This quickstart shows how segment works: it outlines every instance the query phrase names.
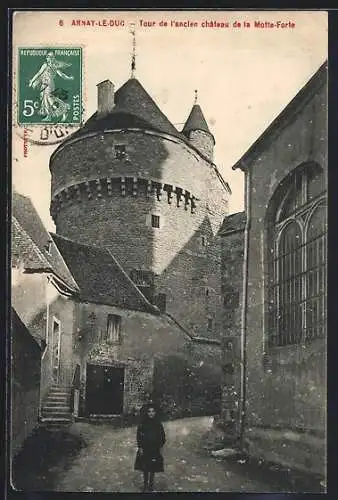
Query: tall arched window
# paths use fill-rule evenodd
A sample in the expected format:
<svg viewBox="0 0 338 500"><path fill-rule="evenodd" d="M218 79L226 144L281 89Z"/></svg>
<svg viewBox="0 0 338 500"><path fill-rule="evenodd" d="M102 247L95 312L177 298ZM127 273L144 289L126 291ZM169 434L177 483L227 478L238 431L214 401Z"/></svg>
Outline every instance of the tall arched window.
<svg viewBox="0 0 338 500"><path fill-rule="evenodd" d="M326 209L326 194L322 170L315 164L308 164L297 169L285 180L277 190L270 205L268 227L268 340L270 345L280 346L304 342L325 335L326 325L326 237L327 230Z"/></svg>

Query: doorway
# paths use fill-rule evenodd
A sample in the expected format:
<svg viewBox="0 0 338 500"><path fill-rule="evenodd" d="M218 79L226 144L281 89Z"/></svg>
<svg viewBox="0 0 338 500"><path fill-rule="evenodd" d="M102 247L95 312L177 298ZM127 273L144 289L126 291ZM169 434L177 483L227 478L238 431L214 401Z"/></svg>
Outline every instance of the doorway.
<svg viewBox="0 0 338 500"><path fill-rule="evenodd" d="M87 364L86 391L86 408L87 414L108 415L120 415L123 411L124 376L124 367L115 367L107 365L97 365Z"/></svg>
<svg viewBox="0 0 338 500"><path fill-rule="evenodd" d="M54 383L57 384L59 383L60 369L60 361L61 339L61 322L54 317L53 316L52 331L52 378Z"/></svg>

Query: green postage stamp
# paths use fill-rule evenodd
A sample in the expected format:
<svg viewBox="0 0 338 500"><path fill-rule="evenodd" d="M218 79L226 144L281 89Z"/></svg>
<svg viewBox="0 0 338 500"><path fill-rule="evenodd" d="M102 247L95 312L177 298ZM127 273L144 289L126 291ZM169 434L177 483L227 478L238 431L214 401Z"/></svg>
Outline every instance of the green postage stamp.
<svg viewBox="0 0 338 500"><path fill-rule="evenodd" d="M41 125L61 123L65 124L80 125L82 121L82 47L32 47L26 48L20 47L18 57L18 125Z"/></svg>

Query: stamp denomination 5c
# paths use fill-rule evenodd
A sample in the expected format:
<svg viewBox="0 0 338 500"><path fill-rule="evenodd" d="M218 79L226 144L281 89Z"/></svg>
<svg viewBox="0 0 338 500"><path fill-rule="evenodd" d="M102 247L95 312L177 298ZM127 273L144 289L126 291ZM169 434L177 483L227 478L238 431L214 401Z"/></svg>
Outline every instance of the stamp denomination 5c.
<svg viewBox="0 0 338 500"><path fill-rule="evenodd" d="M18 87L19 92L17 97L18 111L18 125L25 125L68 124L75 125L80 125L82 121L82 47L35 47L19 48Z"/></svg>

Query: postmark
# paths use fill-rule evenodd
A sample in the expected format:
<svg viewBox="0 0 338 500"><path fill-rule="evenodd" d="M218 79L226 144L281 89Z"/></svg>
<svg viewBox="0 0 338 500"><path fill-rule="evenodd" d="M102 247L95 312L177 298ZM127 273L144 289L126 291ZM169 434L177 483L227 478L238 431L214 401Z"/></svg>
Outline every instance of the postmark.
<svg viewBox="0 0 338 500"><path fill-rule="evenodd" d="M50 125L70 125L79 126L82 122L82 47L22 47L18 48L17 97L17 121L19 126Z"/></svg>
<svg viewBox="0 0 338 500"><path fill-rule="evenodd" d="M57 144L61 142L80 128L78 126L70 124L63 124L59 123L61 124L33 126L29 125L16 127L16 133L25 143L29 143L37 145L49 145Z"/></svg>

